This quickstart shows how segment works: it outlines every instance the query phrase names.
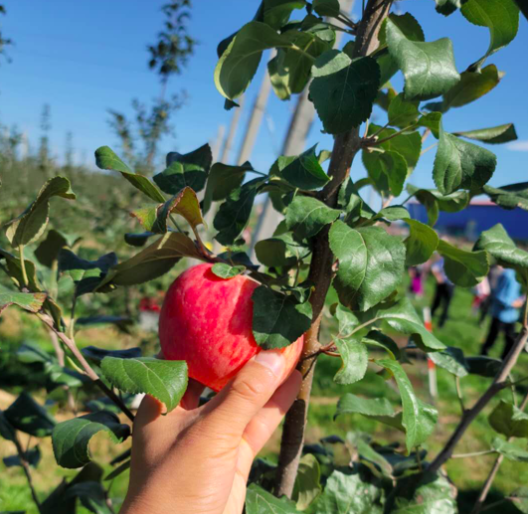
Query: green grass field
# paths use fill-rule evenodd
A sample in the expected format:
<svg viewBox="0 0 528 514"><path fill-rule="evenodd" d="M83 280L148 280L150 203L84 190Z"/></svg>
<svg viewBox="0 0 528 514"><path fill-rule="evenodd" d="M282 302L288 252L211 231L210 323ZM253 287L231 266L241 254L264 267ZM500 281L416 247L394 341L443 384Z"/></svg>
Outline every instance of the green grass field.
<svg viewBox="0 0 528 514"><path fill-rule="evenodd" d="M339 359L324 356L318 361L306 437L307 443L313 443L326 436L334 434L344 437L351 431L368 431L380 442L400 442L403 446L403 436L380 424L357 415L341 416L334 422L335 405L339 397L347 391L371 397L385 396L397 403L398 393L371 369L364 380L352 386L337 386L332 379L339 367ZM458 288L451 307L451 317L443 329L434 332L446 345L459 347L468 355L477 354L488 324L480 328L470 313L471 293ZM441 369L437 369L439 421L426 449L430 459L439 451L458 422L460 410L453 376ZM470 507L495 458L484 456L470 459L453 459L445 466L449 476L458 487L460 512L469 512ZM24 340L37 340L46 347L50 344L37 325L17 314L7 316L0 326L0 338L3 350L0 354L0 373L4 373L9 362L9 349L13 350ZM32 514L36 512L20 468L7 468L0 463L0 511L25 511ZM55 464L49 439L41 442L42 459L40 465L32 472L39 496L43 499L65 477L71 477L76 472L59 469ZM456 449L456 453L474 452L487 449L490 441L496 435L486 419L497 400L491 405L473 424ZM505 461L500 470L489 498L493 500L528 482L528 465ZM111 458L127 448L128 442L115 446L102 435L97 435L92 442L93 458L108 472L112 469L108 463ZM91 344L116 348L118 339L112 329L92 330L80 333L78 339L81 345ZM405 367L418 394L424 400L429 401L425 360ZM488 386L490 379L469 375L461 380L466 405L471 405ZM111 483L110 495L117 513L126 490L129 473L124 473ZM277 453L280 435L276 434L262 453L273 461ZM528 374L528 355L523 354L516 373L517 379ZM0 458L13 453L12 444L0 439ZM418 309L428 303L434 286L428 282L426 299L417 302ZM16 394L17 390L7 390L0 399L0 408L8 406L9 393ZM501 513L519 512L514 506L501 506ZM139 344L132 336L126 336L125 345L132 346ZM492 356L499 356L503 345L501 340L493 350ZM505 389L500 396L511 397L511 391ZM58 410L55 414L60 421L64 414ZM524 392L520 386L517 392L519 399Z"/></svg>

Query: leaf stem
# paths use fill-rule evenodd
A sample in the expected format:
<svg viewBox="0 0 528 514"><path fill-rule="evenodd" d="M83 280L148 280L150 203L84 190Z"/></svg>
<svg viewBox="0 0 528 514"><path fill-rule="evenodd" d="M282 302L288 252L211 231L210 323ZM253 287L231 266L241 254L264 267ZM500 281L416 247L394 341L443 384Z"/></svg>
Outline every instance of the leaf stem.
<svg viewBox="0 0 528 514"><path fill-rule="evenodd" d="M38 313L35 314L49 329L53 331L64 345L68 348L78 361L85 373L99 388L106 396L114 402L131 421L134 421L134 416L132 413L124 403L100 378L87 361L76 345L74 341L67 337L68 336L55 328L53 323L48 316Z"/></svg>
<svg viewBox="0 0 528 514"><path fill-rule="evenodd" d="M456 459L468 458L482 456L498 453L497 452L496 450L489 449L491 450L486 450L474 452L455 454L452 455L451 458Z"/></svg>
<svg viewBox="0 0 528 514"><path fill-rule="evenodd" d="M26 269L24 257L24 245L20 245L19 248L20 263L22 275L23 283L23 287L27 288L29 285L29 283Z"/></svg>
<svg viewBox="0 0 528 514"><path fill-rule="evenodd" d="M459 376L455 376L455 383L457 396L459 401L462 413L463 415L466 411L466 408L465 408L463 396L461 388L460 378Z"/></svg>
<svg viewBox="0 0 528 514"><path fill-rule="evenodd" d="M367 145L368 146L376 146L388 141L400 135L404 132L412 128L412 125L411 125L399 130L392 134L391 135L379 140L377 140Z"/></svg>
<svg viewBox="0 0 528 514"><path fill-rule="evenodd" d="M422 151L420 155L422 156L423 155L438 145L438 142L435 142L435 143L431 145Z"/></svg>

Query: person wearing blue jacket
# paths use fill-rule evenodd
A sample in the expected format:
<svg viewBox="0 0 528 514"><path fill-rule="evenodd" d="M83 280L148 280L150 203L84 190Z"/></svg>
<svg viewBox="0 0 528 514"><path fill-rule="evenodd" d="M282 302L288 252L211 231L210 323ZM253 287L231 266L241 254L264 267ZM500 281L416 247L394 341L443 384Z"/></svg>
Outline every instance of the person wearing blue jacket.
<svg viewBox="0 0 528 514"><path fill-rule="evenodd" d="M504 332L505 344L502 356L502 360L507 356L514 344L515 340L515 324L519 319L520 314L519 310L524 303L524 299L519 282L516 280L515 271L512 269L502 269L495 288L492 292L491 310L492 320L486 340L482 347L481 355L487 355L489 351L494 344L500 332Z"/></svg>

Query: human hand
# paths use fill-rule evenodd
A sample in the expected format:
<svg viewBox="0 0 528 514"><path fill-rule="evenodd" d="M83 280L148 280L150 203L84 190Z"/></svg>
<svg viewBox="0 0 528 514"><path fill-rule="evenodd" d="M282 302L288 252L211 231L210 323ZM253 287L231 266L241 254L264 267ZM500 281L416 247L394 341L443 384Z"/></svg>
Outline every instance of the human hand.
<svg viewBox="0 0 528 514"><path fill-rule="evenodd" d="M162 415L163 405L150 396L146 396L140 406L134 423L130 483L121 514L187 514L238 514L242 512L246 493L246 484L253 459L268 440L295 399L301 384L301 375L296 369L279 388L281 375L285 365L284 357L276 350L262 351L246 364L229 385L205 405L198 407L199 398L204 386L192 380L179 406L167 415Z"/></svg>
<svg viewBox="0 0 528 514"><path fill-rule="evenodd" d="M526 298L522 297L513 302L512 307L518 309L522 307L523 307L525 300L525 299Z"/></svg>

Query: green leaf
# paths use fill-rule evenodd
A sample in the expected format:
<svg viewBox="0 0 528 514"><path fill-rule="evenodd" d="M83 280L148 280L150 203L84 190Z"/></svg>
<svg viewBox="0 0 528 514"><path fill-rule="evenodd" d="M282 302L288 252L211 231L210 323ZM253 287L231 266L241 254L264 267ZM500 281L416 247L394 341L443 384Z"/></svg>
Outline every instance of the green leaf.
<svg viewBox="0 0 528 514"><path fill-rule="evenodd" d="M438 366L461 378L468 375L467 363L463 353L459 348L453 347L447 347L444 351L436 352L430 352L427 357L430 359Z"/></svg>
<svg viewBox="0 0 528 514"><path fill-rule="evenodd" d="M245 509L246 514L295 514L299 512L295 507L295 503L285 497L281 498L278 498L256 484L252 484L248 486L246 494Z"/></svg>
<svg viewBox="0 0 528 514"><path fill-rule="evenodd" d="M154 184L152 184L148 178L142 175L133 172L108 146L104 146L97 149L95 153L96 160L96 164L100 169L117 171L121 173L123 177L137 189L156 202L164 202L165 198Z"/></svg>
<svg viewBox="0 0 528 514"><path fill-rule="evenodd" d="M0 435L5 439L9 441L14 441L16 434L15 428L13 427L7 419L4 411L0 410Z"/></svg>
<svg viewBox="0 0 528 514"><path fill-rule="evenodd" d="M405 255L405 247L398 237L390 236L380 227L368 227L355 230L340 221L333 224L329 234L330 248L339 261L339 267L333 283L341 302L346 306L364 311L379 303L393 292L401 282L404 273Z"/></svg>
<svg viewBox="0 0 528 514"><path fill-rule="evenodd" d="M82 506L89 511L98 514L113 514L108 504L109 502L106 491L100 482L90 481L86 481L81 483L75 484L69 487L65 495L65 500L78 498Z"/></svg>
<svg viewBox="0 0 528 514"><path fill-rule="evenodd" d="M317 501L316 510L317 514L335 514L339 513L372 514L375 512L382 512L382 508L384 497L383 489L374 481L370 481L364 480L359 472L350 470L345 472L334 470L327 480L324 491Z"/></svg>
<svg viewBox="0 0 528 514"><path fill-rule="evenodd" d="M46 409L36 402L29 394L22 392L15 401L4 412L6 420L16 429L22 432L38 437L45 437L50 435L56 422Z"/></svg>
<svg viewBox="0 0 528 514"><path fill-rule="evenodd" d="M220 278L225 279L229 279L241 274L246 270L246 267L241 265L236 266L232 266L228 264L224 263L215 263L211 269L214 274Z"/></svg>
<svg viewBox="0 0 528 514"><path fill-rule="evenodd" d="M286 226L288 230L293 230L298 239L311 238L321 231L324 227L337 219L340 215L340 211L327 206L322 202L312 197L298 195L293 199L286 212Z"/></svg>
<svg viewBox="0 0 528 514"><path fill-rule="evenodd" d="M462 140L452 134L441 130L433 171L433 180L442 194L449 194L459 189L468 189L472 191L479 191L493 175L497 162L496 156L488 150Z"/></svg>
<svg viewBox="0 0 528 514"><path fill-rule="evenodd" d="M371 221L380 220L380 219L389 222L400 220L405 220L410 219L410 215L407 209L402 206L396 205L394 206L389 206L381 209Z"/></svg>
<svg viewBox="0 0 528 514"><path fill-rule="evenodd" d="M393 306L386 309L380 309L374 313L374 317L378 320L384 320L395 330L401 333L413 336L413 340L423 351L434 351L446 349L445 345L424 327L423 321L418 315L412 304L408 298L403 298Z"/></svg>
<svg viewBox="0 0 528 514"><path fill-rule="evenodd" d="M302 511L307 509L312 502L318 497L322 490L321 483L321 472L319 463L313 454L305 454L300 460L299 466L295 482L292 498L296 503L296 508Z"/></svg>
<svg viewBox="0 0 528 514"><path fill-rule="evenodd" d="M460 76L462 79L443 95L442 110L445 112L452 107L460 107L468 104L480 98L495 88L499 83L502 77L496 66L491 64L479 71L465 71Z"/></svg>
<svg viewBox="0 0 528 514"><path fill-rule="evenodd" d="M196 227L205 223L202 216L198 199L196 194L190 187L186 187L164 204L152 206L134 211L132 215L137 218L146 230L155 233L166 233L168 230L168 222L169 216L173 213L180 215L186 220L195 232Z"/></svg>
<svg viewBox="0 0 528 514"><path fill-rule="evenodd" d="M313 80L310 85L310 97L323 124L325 131L331 134L339 134L358 126L370 116L380 83L380 71L377 62L369 57L359 57L352 60L346 53L335 50L329 50L317 58L312 69Z"/></svg>
<svg viewBox="0 0 528 514"><path fill-rule="evenodd" d="M378 398L368 399L357 396L351 393L347 393L339 399L336 412L335 417L345 414L360 414L369 417L384 416L391 417L395 416L395 412L390 402L385 398Z"/></svg>
<svg viewBox="0 0 528 514"><path fill-rule="evenodd" d="M71 419L56 425L53 430L52 437L53 448L56 461L62 467L71 469L81 467L91 461L91 456L89 450L89 443L91 438L97 433L103 431L109 434L114 443L120 442L127 438L130 434L130 429L129 425L121 424L117 415L107 411L97 412Z"/></svg>
<svg viewBox="0 0 528 514"><path fill-rule="evenodd" d="M279 34L267 24L256 21L252 21L241 28L220 58L216 66L214 74L215 84L218 90L224 97L233 100L239 96L246 90L257 70L263 51L270 48L291 47L291 42Z"/></svg>
<svg viewBox="0 0 528 514"><path fill-rule="evenodd" d="M391 338L383 333L379 330L371 330L362 340L363 343L368 345L375 346L384 350L387 351L392 359L399 360L401 356L399 348L395 341Z"/></svg>
<svg viewBox="0 0 528 514"><path fill-rule="evenodd" d="M461 8L462 15L470 22L478 26L488 27L490 34L490 43L488 49L482 58L472 65L470 69L479 69L488 56L507 45L514 39L518 31L519 19L519 9L513 0L468 0Z"/></svg>
<svg viewBox="0 0 528 514"><path fill-rule="evenodd" d="M404 76L405 81L404 92L405 100L425 100L436 97L445 93L450 89L461 79L455 65L451 39L444 38L430 43L410 39L393 20L389 18L386 22L385 30L387 42L390 54L396 61Z"/></svg>
<svg viewBox="0 0 528 514"><path fill-rule="evenodd" d="M419 23L410 13L406 13L399 15L391 13L388 18L405 36L408 40L421 42L425 41L425 35ZM388 22L384 21L378 37L380 42L380 46L387 46L387 26Z"/></svg>
<svg viewBox="0 0 528 514"><path fill-rule="evenodd" d="M337 372L334 378L335 382L341 385L349 385L359 381L363 378L367 370L368 362L368 351L366 345L359 341L354 339L347 340L336 338L334 341L338 349L342 360L342 364L340 368Z"/></svg>
<svg viewBox="0 0 528 514"><path fill-rule="evenodd" d="M215 163L211 168L207 181L202 207L204 214L208 212L212 202L222 200L228 197L230 193L240 187L244 179L246 172L253 169L250 163L246 162L240 166L233 166L220 163Z"/></svg>
<svg viewBox="0 0 528 514"><path fill-rule="evenodd" d="M404 157L396 151L386 150L382 152L369 152L365 149L363 152L363 162L378 191L390 192L395 197L399 196L403 190L403 186L408 174L408 164Z"/></svg>
<svg viewBox="0 0 528 514"><path fill-rule="evenodd" d="M37 467L41 459L41 454L39 446L35 446L35 447L27 451L23 452L24 460L31 466L35 468ZM12 467L18 466L22 466L22 462L19 455L13 455L2 459L4 464L7 468Z"/></svg>
<svg viewBox="0 0 528 514"><path fill-rule="evenodd" d="M273 267L290 266L295 264L296 258L293 256L296 243L291 238L291 234L289 238L284 235L262 240L256 243L255 248L255 253L259 262L269 267Z"/></svg>
<svg viewBox="0 0 528 514"><path fill-rule="evenodd" d="M499 403L489 416L488 420L493 429L497 432L504 435L508 438L510 437L521 438L528 438L528 415L512 404L501 399Z"/></svg>
<svg viewBox="0 0 528 514"><path fill-rule="evenodd" d="M513 240L508 235L504 228L501 224L497 224L490 229L482 232L474 247L474 250L486 250L496 259L498 264L505 267L515 269L523 279L525 284L528 284L528 252L517 248Z"/></svg>
<svg viewBox="0 0 528 514"><path fill-rule="evenodd" d="M442 118L442 112L430 112L421 116L418 121L418 125L425 127L430 129L435 138L439 138L440 131Z"/></svg>
<svg viewBox="0 0 528 514"><path fill-rule="evenodd" d="M296 341L310 328L312 319L312 310L310 302L298 303L293 296L279 293L265 286L258 286L252 294L253 308L253 334L258 345L265 349L283 348Z"/></svg>
<svg viewBox="0 0 528 514"><path fill-rule="evenodd" d="M43 304L47 297L47 293L23 293L15 291L6 290L3 286L0 286L0 315L3 310L13 304L14 304L30 312L36 313L42 308Z"/></svg>
<svg viewBox="0 0 528 514"><path fill-rule="evenodd" d="M334 316L338 322L339 333L342 338L347 338L351 336L353 331L360 323L357 317L351 310L339 303L335 304L335 311L332 312Z"/></svg>
<svg viewBox="0 0 528 514"><path fill-rule="evenodd" d="M105 357L114 357L122 359L140 358L142 353L139 347L130 348L121 350L111 350L100 348L93 346L89 346L82 348L81 353L87 358L99 365ZM78 323L78 320L75 322Z"/></svg>
<svg viewBox="0 0 528 514"><path fill-rule="evenodd" d="M431 227L413 219L405 219L404 221L409 225L410 229L409 236L405 239L406 253L406 266L415 266L423 263L429 260L434 252L437 248L439 241L438 235L436 233Z"/></svg>
<svg viewBox="0 0 528 514"><path fill-rule="evenodd" d="M502 455L509 460L520 462L528 462L528 451L524 448L519 447L519 445L505 441L499 437L493 439L491 445L493 449Z"/></svg>
<svg viewBox="0 0 528 514"><path fill-rule="evenodd" d="M511 123L483 129L479 129L471 131L457 132L454 135L484 142L490 144L501 144L519 139L516 133L515 127L512 123Z"/></svg>
<svg viewBox="0 0 528 514"><path fill-rule="evenodd" d="M450 280L455 284L464 287L473 287L488 275L490 264L489 257L486 251L467 251L459 248L448 243L440 239L437 250L444 258L445 271Z"/></svg>
<svg viewBox="0 0 528 514"><path fill-rule="evenodd" d="M416 122L420 114L418 108L419 101L411 101L405 100L404 95L401 93L391 100L388 110L388 120L390 125L402 128L408 127Z"/></svg>
<svg viewBox="0 0 528 514"><path fill-rule="evenodd" d="M445 16L447 16L451 14L461 7L465 0L435 0L436 4L436 11Z"/></svg>
<svg viewBox="0 0 528 514"><path fill-rule="evenodd" d="M67 199L75 199L76 195L72 191L70 187L70 181L64 177L57 176L47 181L40 190L35 201L30 204L22 214L7 224L6 236L14 248L27 245L35 241L41 237L45 230L49 219L49 201L52 197L57 196Z"/></svg>
<svg viewBox="0 0 528 514"><path fill-rule="evenodd" d="M323 41L316 33L306 32L299 32L295 30L291 30L284 33L283 36L291 41L295 48L281 48L277 50L277 55L268 62L268 71L271 83L275 93L280 100L286 100L290 98L292 94L302 93L311 76L311 70L313 62L316 58L324 52L330 49L333 41L329 42Z"/></svg>
<svg viewBox="0 0 528 514"><path fill-rule="evenodd" d="M296 188L309 191L318 189L324 186L330 179L321 166L316 153L316 144L314 146L301 154L302 155L292 157L282 156L278 158L277 163L280 174L287 182Z"/></svg>
<svg viewBox="0 0 528 514"><path fill-rule="evenodd" d="M44 240L39 245L34 252L37 259L41 264L51 269L55 261L57 260L60 250L65 247L69 246L67 239L62 234L55 230L51 229Z"/></svg>
<svg viewBox="0 0 528 514"><path fill-rule="evenodd" d="M528 182L525 182L496 188L486 185L483 187L483 191L489 196L492 201L506 209L514 209L518 207L525 210L528 210Z"/></svg>
<svg viewBox="0 0 528 514"><path fill-rule="evenodd" d="M340 12L340 5L338 0L313 0L312 6L315 12L321 16L337 17Z"/></svg>
<svg viewBox="0 0 528 514"><path fill-rule="evenodd" d="M127 359L123 359L112 357L105 357L101 363L101 368L107 380L121 391L133 394L146 393L164 403L168 412L176 408L186 390L188 381L187 364L183 361L169 361L151 357L146 357Z"/></svg>
<svg viewBox="0 0 528 514"><path fill-rule="evenodd" d="M403 414L402 423L406 430L406 443L409 454L413 448L422 444L432 432L437 418L437 413L435 409L419 401L415 394L411 383L407 375L400 364L393 360L377 360L376 363L392 372L398 386L402 400Z"/></svg>
<svg viewBox="0 0 528 514"><path fill-rule="evenodd" d="M231 192L226 200L220 207L214 219L214 228L219 231L215 237L218 242L227 246L233 244L248 223L254 200L259 191L260 186L264 183L263 179L257 178L246 183Z"/></svg>
<svg viewBox="0 0 528 514"><path fill-rule="evenodd" d="M120 285L125 286L139 284L152 280L161 276L170 270L184 256L200 259L200 256L193 241L186 235L179 233L168 233L129 259L110 269L109 272L99 286L99 289L109 284L116 286Z"/></svg>
<svg viewBox="0 0 528 514"><path fill-rule="evenodd" d="M376 214L375 213L368 204L365 203L359 194L357 187L350 178L341 185L338 195L338 205L345 211L348 219L355 220L359 218L369 219Z"/></svg>
<svg viewBox="0 0 528 514"><path fill-rule="evenodd" d="M304 0L264 0L262 3L263 12L262 13L262 21L275 29L280 29L287 23L293 10L305 8L306 4Z"/></svg>
<svg viewBox="0 0 528 514"><path fill-rule="evenodd" d="M468 373L477 375L488 378L494 378L499 371L502 365L502 360L485 356L476 356L474 357L466 357L466 361Z"/></svg>
<svg viewBox="0 0 528 514"><path fill-rule="evenodd" d="M177 152L172 152L167 155L167 168L162 172L154 176L153 180L163 192L172 195L177 195L180 191L186 187L190 187L193 191L198 192L202 190L205 184L208 173L212 163L212 153L209 144L205 144L199 148L187 154L181 154Z"/></svg>

